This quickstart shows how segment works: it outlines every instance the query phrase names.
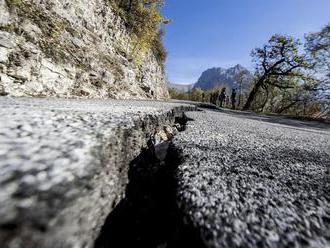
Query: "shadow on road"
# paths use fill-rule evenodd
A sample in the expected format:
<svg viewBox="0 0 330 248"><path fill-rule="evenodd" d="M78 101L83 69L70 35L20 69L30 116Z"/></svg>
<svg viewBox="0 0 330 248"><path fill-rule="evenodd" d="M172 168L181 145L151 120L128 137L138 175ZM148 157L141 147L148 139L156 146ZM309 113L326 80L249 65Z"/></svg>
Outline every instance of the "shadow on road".
<svg viewBox="0 0 330 248"><path fill-rule="evenodd" d="M160 161L153 155L153 151L149 150L145 150L130 164L129 177L129 182L126 192L126 196L108 216L99 236L95 243L95 248L107 248L138 247L149 248L162 247L166 248L183 247L194 247L199 248L204 246L195 230L186 222L184 217L178 207L176 195L177 183L175 172L180 160L178 158L175 151L170 147L165 161Z"/></svg>

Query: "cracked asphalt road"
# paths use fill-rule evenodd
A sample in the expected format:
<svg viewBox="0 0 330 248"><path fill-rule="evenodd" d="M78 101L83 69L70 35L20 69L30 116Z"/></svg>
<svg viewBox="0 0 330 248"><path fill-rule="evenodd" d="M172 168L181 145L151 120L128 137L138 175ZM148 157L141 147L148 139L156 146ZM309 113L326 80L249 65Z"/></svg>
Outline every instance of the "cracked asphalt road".
<svg viewBox="0 0 330 248"><path fill-rule="evenodd" d="M149 101L126 101L79 99L31 98L22 98L0 97L0 247L92 247L107 216L117 203L123 198L128 180L129 163L141 153L141 147L147 147L147 142L158 126L169 125L174 122L175 117L187 110L194 110L193 106L177 103Z"/></svg>
<svg viewBox="0 0 330 248"><path fill-rule="evenodd" d="M42 241L48 248L55 244L62 247L90 247L98 233L98 229L112 208L111 204L120 201L126 183L127 165L139 152L146 140L145 134L152 131L157 125L166 123L173 118L173 108L179 108L183 111L194 108L181 102L166 103L147 101L119 101L13 98L2 97L0 101L1 110L0 121L0 244L7 241L9 235L14 247L29 240L35 242ZM184 213L200 234L206 247L330 247L330 126L326 125L247 114L239 114L231 111L223 112L206 110L199 112L187 112L188 117L194 120L188 122L187 130L177 135L172 143L180 150L183 161L177 170L178 186L178 202ZM17 232L22 236L17 239Z"/></svg>
<svg viewBox="0 0 330 248"><path fill-rule="evenodd" d="M179 180L178 198L181 208L201 235L206 247L330 247L330 132L329 125L314 125L304 122L274 118L243 115L208 110L201 112L189 112L187 116L194 120L188 123L187 130L175 137L174 145L181 150L183 162L178 169L177 176Z"/></svg>

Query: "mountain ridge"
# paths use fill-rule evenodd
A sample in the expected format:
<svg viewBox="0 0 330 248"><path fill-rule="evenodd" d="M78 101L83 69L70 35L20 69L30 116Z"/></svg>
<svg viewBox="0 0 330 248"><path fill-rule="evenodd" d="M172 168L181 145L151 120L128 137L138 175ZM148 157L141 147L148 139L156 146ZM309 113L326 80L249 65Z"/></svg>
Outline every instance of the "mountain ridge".
<svg viewBox="0 0 330 248"><path fill-rule="evenodd" d="M237 82L242 72L243 76L243 86L251 83L252 77L252 73L247 69L238 63L236 66L231 67L227 69L220 67L213 67L208 69L203 72L194 86L196 88L200 88L204 90L207 90L223 86L231 89L240 87Z"/></svg>

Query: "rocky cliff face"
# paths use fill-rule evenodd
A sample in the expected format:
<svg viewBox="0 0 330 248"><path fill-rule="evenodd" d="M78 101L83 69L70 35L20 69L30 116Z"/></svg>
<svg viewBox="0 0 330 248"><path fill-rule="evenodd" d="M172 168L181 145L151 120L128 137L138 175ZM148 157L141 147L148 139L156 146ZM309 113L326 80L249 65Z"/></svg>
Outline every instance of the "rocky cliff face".
<svg viewBox="0 0 330 248"><path fill-rule="evenodd" d="M231 89L233 88L237 88L238 86L239 77L242 77L243 81L243 88L249 88L250 83L252 79L252 74L247 69L240 65L236 65L236 66L228 69L218 68L212 68L205 71L202 74L195 86L206 90L209 89L225 86Z"/></svg>
<svg viewBox="0 0 330 248"><path fill-rule="evenodd" d="M48 96L71 97L106 98L124 99L131 98L148 98L159 99L168 97L168 93L163 69L150 50L137 62L133 59L134 55L132 52L134 45L122 21L112 9L108 0L0 0L0 94L18 96Z"/></svg>

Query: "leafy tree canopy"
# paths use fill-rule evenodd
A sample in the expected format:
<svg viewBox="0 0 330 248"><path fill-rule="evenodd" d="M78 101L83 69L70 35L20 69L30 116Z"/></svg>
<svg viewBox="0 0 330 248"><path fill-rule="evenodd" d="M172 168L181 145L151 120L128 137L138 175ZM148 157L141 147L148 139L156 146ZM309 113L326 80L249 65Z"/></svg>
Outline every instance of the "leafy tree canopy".
<svg viewBox="0 0 330 248"><path fill-rule="evenodd" d="M299 51L300 42L292 37L280 35L273 35L268 42L261 48L256 48L251 54L256 65L256 82L251 92L243 109L249 109L257 94L262 88L266 88L269 86L273 86L282 89L294 88L297 81L297 79L306 79L306 75L305 70L311 67L307 61L305 55L301 54ZM295 78L295 80L291 79Z"/></svg>
<svg viewBox="0 0 330 248"><path fill-rule="evenodd" d="M312 63L317 74L321 76L318 90L322 91L324 96L329 99L330 99L329 93L330 89L330 22L322 30L318 32L308 34L305 38L306 38L306 42L305 46L306 48L307 54Z"/></svg>

